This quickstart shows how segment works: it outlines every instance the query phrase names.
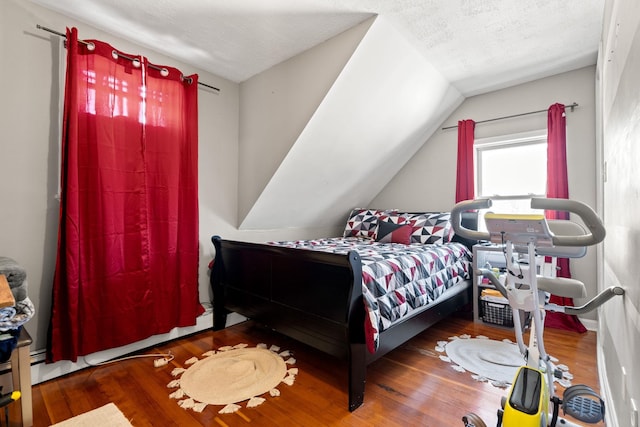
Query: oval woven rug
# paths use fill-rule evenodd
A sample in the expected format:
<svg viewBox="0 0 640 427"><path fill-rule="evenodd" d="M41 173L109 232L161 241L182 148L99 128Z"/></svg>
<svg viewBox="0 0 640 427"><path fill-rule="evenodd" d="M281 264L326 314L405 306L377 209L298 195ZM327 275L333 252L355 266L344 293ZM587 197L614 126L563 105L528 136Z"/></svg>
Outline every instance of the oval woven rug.
<svg viewBox="0 0 640 427"><path fill-rule="evenodd" d="M502 341L492 340L485 336L480 336L473 338L467 335L450 337L448 341L439 341L435 351L447 354L439 356L441 360L452 364L453 368L461 372L473 372L472 379L484 382L488 381L496 387L505 388L509 386L513 380L519 367L524 364L525 360L516 344L507 339ZM573 378L567 366L562 364L556 365L559 360L549 355L553 367L562 373L562 378L553 378L563 387L569 387Z"/></svg>
<svg viewBox="0 0 640 427"><path fill-rule="evenodd" d="M520 353L517 345L509 342L478 338L471 338L467 339L456 339L451 341L446 344L445 349L447 355L452 361L466 370L491 380L500 382L511 383L519 366L524 365L524 358Z"/></svg>
<svg viewBox="0 0 640 427"><path fill-rule="evenodd" d="M268 393L273 397L279 396L280 392L276 387L281 383L292 385L298 372L296 368L287 367L296 363L289 351L281 351L276 345L269 348L263 344L250 349L245 343L232 347L223 347L218 350L205 353L202 359L192 358L185 362L186 368L175 368L171 374L179 378L169 383L168 387L178 389L169 396L176 399L181 407L200 412L208 405L226 405L218 413L228 413L237 411L240 407L237 403L248 400L247 407L256 407L266 400L260 396Z"/></svg>

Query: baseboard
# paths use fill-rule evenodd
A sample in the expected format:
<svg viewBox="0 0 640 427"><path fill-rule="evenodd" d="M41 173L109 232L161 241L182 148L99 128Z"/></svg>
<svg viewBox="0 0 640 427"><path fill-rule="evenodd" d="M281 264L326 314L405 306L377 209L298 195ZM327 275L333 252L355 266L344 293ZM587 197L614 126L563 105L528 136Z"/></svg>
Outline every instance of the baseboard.
<svg viewBox="0 0 640 427"><path fill-rule="evenodd" d="M599 382L600 386L600 394L605 404L605 425L608 427L619 427L615 406L611 398L611 393L605 367L604 353L601 345L597 345L597 365L602 368L598 369Z"/></svg>
<svg viewBox="0 0 640 427"><path fill-rule="evenodd" d="M598 332L598 321L596 320L589 319L579 318L580 322L584 325L587 330L591 331Z"/></svg>
<svg viewBox="0 0 640 427"><path fill-rule="evenodd" d="M77 362L62 361L50 364L44 363L45 350L37 350L31 353L31 376L33 385L59 377L91 366L101 362L110 360L185 336L212 328L213 322L213 316L210 310L197 318L196 325L190 327L176 328L165 334L161 334L153 336L141 341L124 346L95 353L79 358ZM230 313L227 317L227 327L246 320L246 318L236 313ZM9 376L8 373L2 376ZM153 364L152 359L149 364Z"/></svg>
<svg viewBox="0 0 640 427"><path fill-rule="evenodd" d="M618 420L613 402L611 399L611 395L608 378L607 379L605 366L604 353L601 344L598 342L596 353L598 370L598 379L600 387L600 394L605 404L605 424L609 427L619 427ZM587 330L598 332L599 325L597 320L579 318Z"/></svg>

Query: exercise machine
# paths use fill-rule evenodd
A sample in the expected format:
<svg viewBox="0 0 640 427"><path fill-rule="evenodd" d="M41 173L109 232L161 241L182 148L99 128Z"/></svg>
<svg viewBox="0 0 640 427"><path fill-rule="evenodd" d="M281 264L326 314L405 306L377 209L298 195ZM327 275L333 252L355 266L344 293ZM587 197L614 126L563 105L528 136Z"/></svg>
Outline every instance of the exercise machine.
<svg viewBox="0 0 640 427"><path fill-rule="evenodd" d="M507 299L513 313L514 328L517 344L525 362L517 371L507 396L502 398L501 407L498 411L497 427L533 427L578 426L559 416L559 410L583 422L595 424L604 418L604 401L589 386L579 385L568 387L560 398L555 395L554 378L563 374L555 367L545 349L543 337L545 312L550 311L578 315L595 309L614 296L624 294L624 289L616 286L609 287L581 307L565 306L550 303L546 297L550 294L573 298L586 296L584 284L576 279L545 276L539 272L535 260L537 256L560 258L577 258L585 255L587 246L596 245L604 239L606 233L600 218L589 206L575 200L542 198L531 198L531 209L564 211L576 214L588 229L571 220L547 220L543 214L503 214L487 212L484 217L487 231L470 230L461 225L461 213L470 210L490 209L492 199L479 199L460 202L452 209L452 224L456 234L464 238L490 242L503 248L506 267L503 281L499 279L491 270L483 268L473 273L488 278L491 284ZM484 421L474 413L468 413L461 418L466 427L486 427ZM524 341L523 330L529 326L529 341L527 346Z"/></svg>

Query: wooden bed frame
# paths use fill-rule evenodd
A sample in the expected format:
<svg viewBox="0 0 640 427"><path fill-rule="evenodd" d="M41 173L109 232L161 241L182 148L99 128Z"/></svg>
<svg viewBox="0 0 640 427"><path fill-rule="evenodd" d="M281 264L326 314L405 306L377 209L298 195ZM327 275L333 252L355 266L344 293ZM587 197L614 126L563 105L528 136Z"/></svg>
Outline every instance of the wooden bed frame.
<svg viewBox="0 0 640 427"><path fill-rule="evenodd" d="M276 331L348 362L348 407L351 412L363 403L367 365L469 303L472 291L471 279L447 291L449 298L441 298L418 313L380 333L379 347L374 355L366 350L364 327L365 312L362 293L362 273L360 256L354 250L345 255L227 240L215 235L212 239L216 252L211 278L213 301L214 330L225 329L227 312L236 312ZM466 228L476 227L467 223Z"/></svg>

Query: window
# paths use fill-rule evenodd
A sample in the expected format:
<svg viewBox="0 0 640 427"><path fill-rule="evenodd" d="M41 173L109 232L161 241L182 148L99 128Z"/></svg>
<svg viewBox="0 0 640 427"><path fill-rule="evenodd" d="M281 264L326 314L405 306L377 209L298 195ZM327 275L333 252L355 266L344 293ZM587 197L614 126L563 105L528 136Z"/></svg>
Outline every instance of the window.
<svg viewBox="0 0 640 427"><path fill-rule="evenodd" d="M477 139L474 143L476 166L476 193L478 198L488 197L493 200L491 211L505 213L532 213L540 210L531 210L529 199L533 196L544 197L546 193L547 159L547 139L546 130L525 133L491 138Z"/></svg>

